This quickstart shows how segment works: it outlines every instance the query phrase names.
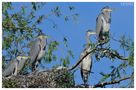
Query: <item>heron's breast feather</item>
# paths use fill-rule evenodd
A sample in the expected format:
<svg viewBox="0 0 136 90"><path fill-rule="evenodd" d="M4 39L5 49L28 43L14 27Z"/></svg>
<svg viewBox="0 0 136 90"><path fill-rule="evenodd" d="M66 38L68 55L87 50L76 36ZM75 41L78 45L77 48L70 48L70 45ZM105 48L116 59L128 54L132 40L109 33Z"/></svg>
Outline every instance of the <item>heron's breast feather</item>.
<svg viewBox="0 0 136 90"><path fill-rule="evenodd" d="M83 58L85 59L81 62L82 68L82 69L90 71L90 69L92 62L89 54L86 58Z"/></svg>
<svg viewBox="0 0 136 90"><path fill-rule="evenodd" d="M108 32L110 29L110 23L106 22L107 21L103 18L105 17L102 17L103 25L103 33Z"/></svg>
<svg viewBox="0 0 136 90"><path fill-rule="evenodd" d="M39 52L38 59L41 59L45 54L45 50L42 50Z"/></svg>

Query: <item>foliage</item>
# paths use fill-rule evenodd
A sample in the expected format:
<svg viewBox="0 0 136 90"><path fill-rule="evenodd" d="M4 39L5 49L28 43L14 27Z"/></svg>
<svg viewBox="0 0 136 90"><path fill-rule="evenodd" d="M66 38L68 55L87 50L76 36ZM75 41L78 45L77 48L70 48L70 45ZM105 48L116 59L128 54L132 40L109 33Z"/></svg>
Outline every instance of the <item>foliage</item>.
<svg viewBox="0 0 136 90"><path fill-rule="evenodd" d="M57 41L53 41L49 43L51 44L48 45L48 49L46 50L48 50L45 55L45 60L46 62L50 62L57 59L56 55L53 54L54 51L56 51L59 44Z"/></svg>
<svg viewBox="0 0 136 90"><path fill-rule="evenodd" d="M3 83L4 86L2 87L9 88L16 88L17 86L16 81L14 81L10 79L8 81L4 80Z"/></svg>
<svg viewBox="0 0 136 90"><path fill-rule="evenodd" d="M31 6L29 7L28 7L24 5L20 6L21 7L17 9L19 10L16 10L15 5L12 4L16 4L18 3L4 2L2 4L2 15L3 19L2 20L3 34L2 38L3 38L2 48L3 52L3 68L5 67L5 63L8 63L10 60L15 59L16 56L19 55L28 55L28 48L29 44L33 44L29 42L31 41L37 36L39 32L44 31L38 26L41 25L44 20L49 19L49 17L55 15L58 19L60 16L64 16L62 12L61 13L61 8L58 6L57 6L51 10L52 11L46 14L37 15L38 10L40 10L46 6L46 3L40 2L37 3L33 2L27 4ZM58 41L51 41L48 45L46 54L44 60L47 62L51 63L52 61L57 59L57 57L53 52L57 50L59 43ZM53 28L56 22L53 21ZM72 54L72 51L70 51L70 54ZM24 70L25 73L27 68L25 69Z"/></svg>
<svg viewBox="0 0 136 90"><path fill-rule="evenodd" d="M27 4L31 7L28 7L23 5L19 7L21 8L16 9L14 4L18 3L4 2L2 4L2 29L3 33L2 38L3 39L2 44L2 61L3 59L2 65L2 69L5 69L9 62L10 61L14 60L18 55L25 55L27 56L29 51L27 46L29 46L30 42L31 41L42 31L43 33L43 31L40 27L40 26L44 21L47 22L51 22L52 24L52 28L56 29L58 27L55 21L52 20L51 17L59 18L60 19L64 19L65 23L71 20L77 21L79 14L74 12L75 8L76 7L69 5L68 8L69 12L70 10L70 14L66 15L68 14L63 13L63 7L58 6L54 6L54 8L51 8L51 11L47 13L43 14L37 14L40 9L45 8L48 3L38 2L39 3L32 2ZM119 42L119 47L124 50L127 55L129 56L122 55L116 50L110 47L110 46L107 42L102 48L98 47L96 49L92 54L95 55L95 59L99 62L101 62L102 58L108 58L113 63L118 62L118 66L115 66L114 64L109 67L109 72L99 72L100 76L101 74L101 79L97 83L101 83L109 81L114 81L121 78L125 76L127 76L127 72L128 68L131 69L131 72L134 73L134 42L130 39L123 35L117 40L115 40ZM49 41L46 50L45 58L44 56L43 60L47 63L52 63L52 61L61 62L60 65L54 65L53 67L61 66L68 67L69 67L71 58L72 59L76 59L74 57L73 51L67 46L69 45L68 41L69 41L67 36L63 36L63 43L60 42L55 40ZM68 72L63 74L55 80L63 87L74 87L74 75ZM61 44L67 48L65 56L57 58L59 57L54 53L57 51L61 48ZM12 82L8 81L10 82L3 82L6 88L7 87L16 87L16 82ZM27 74L28 72L28 66L27 63L20 74ZM129 85L127 87L134 87L134 78L130 79ZM95 43L90 42L91 48L95 48ZM71 81L72 82L65 83L63 82L67 82L67 78L69 80L70 77ZM126 87L122 85L121 86L119 82L119 87ZM112 39L109 36L108 39ZM134 77L133 73L131 76ZM46 26L48 26L47 23Z"/></svg>
<svg viewBox="0 0 136 90"><path fill-rule="evenodd" d="M58 77L56 80L58 82L59 86L62 86L62 88L67 88L74 87L75 83L74 82L74 75L73 74L69 72L65 72L65 73ZM70 79L72 80L69 80ZM64 82L65 82L65 83L64 84Z"/></svg>

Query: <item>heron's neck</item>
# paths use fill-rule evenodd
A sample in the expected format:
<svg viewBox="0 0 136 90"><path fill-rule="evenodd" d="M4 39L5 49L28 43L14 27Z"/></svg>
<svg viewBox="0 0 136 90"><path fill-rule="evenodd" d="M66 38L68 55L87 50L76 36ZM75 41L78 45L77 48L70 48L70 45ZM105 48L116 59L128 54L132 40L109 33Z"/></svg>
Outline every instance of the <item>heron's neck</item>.
<svg viewBox="0 0 136 90"><path fill-rule="evenodd" d="M105 15L110 16L111 14L111 12L101 12Z"/></svg>
<svg viewBox="0 0 136 90"><path fill-rule="evenodd" d="M87 45L91 43L90 38L89 40L89 35L86 35L86 37Z"/></svg>
<svg viewBox="0 0 136 90"><path fill-rule="evenodd" d="M109 22L111 17L111 12L104 12L102 13L104 18L106 21L107 22Z"/></svg>
<svg viewBox="0 0 136 90"><path fill-rule="evenodd" d="M16 59L17 63L18 65L20 61L20 60Z"/></svg>

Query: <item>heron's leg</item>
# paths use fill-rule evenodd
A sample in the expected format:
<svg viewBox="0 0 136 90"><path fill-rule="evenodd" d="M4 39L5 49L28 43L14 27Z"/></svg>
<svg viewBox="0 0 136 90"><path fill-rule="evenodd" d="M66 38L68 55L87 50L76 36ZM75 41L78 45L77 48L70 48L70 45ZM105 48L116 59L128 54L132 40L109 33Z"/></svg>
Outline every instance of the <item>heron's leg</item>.
<svg viewBox="0 0 136 90"><path fill-rule="evenodd" d="M35 71L35 63L32 63L32 72Z"/></svg>
<svg viewBox="0 0 136 90"><path fill-rule="evenodd" d="M39 64L38 60L35 64L35 71L38 66L38 62Z"/></svg>
<svg viewBox="0 0 136 90"><path fill-rule="evenodd" d="M12 75L7 77L8 79L12 78Z"/></svg>
<svg viewBox="0 0 136 90"><path fill-rule="evenodd" d="M86 86L88 82L88 76L90 71L83 69L83 76L84 86Z"/></svg>
<svg viewBox="0 0 136 90"><path fill-rule="evenodd" d="M88 88L90 86L87 84L85 84L85 88Z"/></svg>

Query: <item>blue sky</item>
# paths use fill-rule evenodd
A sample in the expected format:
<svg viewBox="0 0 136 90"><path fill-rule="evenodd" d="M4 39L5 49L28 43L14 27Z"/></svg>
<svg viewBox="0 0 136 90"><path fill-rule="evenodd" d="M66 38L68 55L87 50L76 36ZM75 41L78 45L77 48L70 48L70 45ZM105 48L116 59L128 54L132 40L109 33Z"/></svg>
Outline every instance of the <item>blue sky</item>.
<svg viewBox="0 0 136 90"><path fill-rule="evenodd" d="M56 40L60 42L60 44L63 44L63 38L65 35L68 39L68 48L72 50L74 55L74 59L71 58L70 61L70 66L74 65L77 61L83 49L84 49L83 46L86 42L85 37L85 32L89 29L95 30L96 20L97 17L103 7L108 5L109 6L113 8L115 8L118 10L113 11L112 14L111 28L110 33L116 38L117 38L124 34L126 37L130 37L133 41L134 39L134 7L133 3L112 3L114 2L108 3L89 2L83 3L60 3L54 2L56 3L48 3L44 5L46 6L37 12L36 11L36 15L47 14L49 13L51 9L57 7L55 6L60 6L62 11L65 15L69 15L71 13L68 9L69 4L70 5L75 7L75 9L72 13L76 12L77 13L79 14L77 21L73 21L71 20L67 22L64 21L63 17L57 18L54 16L48 17L51 19L58 25L57 29L55 29L51 28L52 24L51 22L44 20L41 25L38 26L43 30L43 32L52 37L48 40ZM91 74L90 77L89 84L92 85L97 83L101 77L102 76L98 73L103 71L106 72L110 72L110 70L108 67L108 66L113 65L117 66L118 64L122 63L122 61L116 62L112 62L109 60L105 58L101 59L101 61L97 62L96 61L94 57L93 58L93 67L92 72L94 72L94 74ZM54 53L59 56L57 57L62 57L66 56L66 54L67 48L66 48L62 45L61 45L58 50L58 51ZM80 76L80 72L78 69L75 74L75 80L77 84L79 84L83 83L81 78ZM120 48L116 42L112 41L110 41L110 44L112 48L116 50L120 49ZM14 7L16 7L16 11L21 5L26 5L29 7L30 4L26 3L13 3ZM50 64L45 64L45 67L48 68L57 63L59 63L59 59L58 61L55 61ZM96 42L95 37L96 36L93 36L89 39L92 40L94 42ZM128 75L130 71L131 73L131 69L128 68ZM123 54L123 51L121 50L118 51L122 54Z"/></svg>

